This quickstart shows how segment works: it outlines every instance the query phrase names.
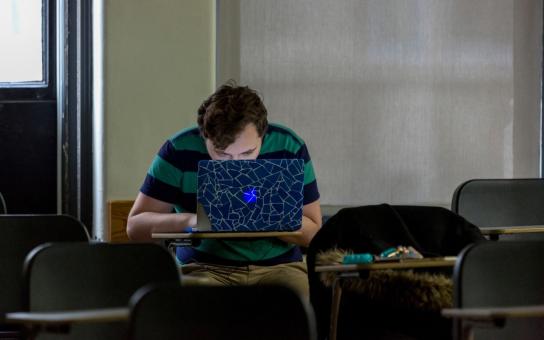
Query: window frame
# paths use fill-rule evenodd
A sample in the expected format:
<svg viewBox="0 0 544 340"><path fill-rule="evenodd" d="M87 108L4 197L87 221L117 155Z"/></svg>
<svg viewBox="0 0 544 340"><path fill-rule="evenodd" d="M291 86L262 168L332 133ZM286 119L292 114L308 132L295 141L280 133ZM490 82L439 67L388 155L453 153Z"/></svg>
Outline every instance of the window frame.
<svg viewBox="0 0 544 340"><path fill-rule="evenodd" d="M55 79L56 67L56 0L42 0L42 31L43 33L42 46L43 59L42 66L43 81L19 82L0 82L0 102L10 102L24 100L52 100L56 99L56 83Z"/></svg>

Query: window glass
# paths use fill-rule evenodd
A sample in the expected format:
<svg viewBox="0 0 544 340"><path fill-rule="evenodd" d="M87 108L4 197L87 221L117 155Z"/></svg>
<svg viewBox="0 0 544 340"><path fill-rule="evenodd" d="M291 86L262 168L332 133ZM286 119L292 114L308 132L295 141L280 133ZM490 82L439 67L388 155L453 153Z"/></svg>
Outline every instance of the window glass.
<svg viewBox="0 0 544 340"><path fill-rule="evenodd" d="M0 54L0 87L19 85L26 83L44 82L44 75L42 66L44 59L43 47L44 27L43 5L42 0L0 0L0 46L2 46Z"/></svg>

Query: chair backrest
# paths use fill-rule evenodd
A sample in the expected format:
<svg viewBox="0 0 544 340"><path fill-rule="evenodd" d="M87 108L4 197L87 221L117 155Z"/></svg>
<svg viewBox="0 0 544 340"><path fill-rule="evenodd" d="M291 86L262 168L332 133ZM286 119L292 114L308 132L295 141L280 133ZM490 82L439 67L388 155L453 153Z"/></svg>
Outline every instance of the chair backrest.
<svg viewBox="0 0 544 340"><path fill-rule="evenodd" d="M46 242L75 242L88 241L89 237L85 227L81 222L70 216L64 215L0 215L0 267L2 271L0 275L0 324L5 313L23 310L22 298L23 294L23 265L26 255L35 247Z"/></svg>
<svg viewBox="0 0 544 340"><path fill-rule="evenodd" d="M544 210L541 205L544 200L544 179L540 178L532 179L475 179L467 181L458 186L453 195L451 209L479 227L496 227L511 226L544 225Z"/></svg>
<svg viewBox="0 0 544 340"><path fill-rule="evenodd" d="M156 287L146 287L138 291L131 300L132 305L129 338L133 340L154 339L168 340L173 339L201 340L226 339L252 340L257 339L263 340L274 339L312 340L316 338L315 322L312 310L308 303L303 301L299 295L289 288L281 286L182 286L165 285Z"/></svg>
<svg viewBox="0 0 544 340"><path fill-rule="evenodd" d="M0 191L0 214L7 214L7 207L6 202L4 198L4 197Z"/></svg>
<svg viewBox="0 0 544 340"><path fill-rule="evenodd" d="M511 242L488 242L471 245L461 252L457 261L454 271L454 307L461 308L505 307L544 304L544 267L541 262L544 251L544 241L513 241ZM544 319L508 319L504 328L475 328L475 339L541 339L544 332ZM456 324L458 334L462 324Z"/></svg>
<svg viewBox="0 0 544 340"><path fill-rule="evenodd" d="M378 254L387 248L401 245L414 247L427 256L455 256L468 244L484 240L477 227L445 208L428 206L392 206L383 204L355 207L342 209L328 220L313 238L308 249L307 257L310 297L316 316L319 339L325 338L329 331L329 320L331 305L331 290L324 286L315 270L316 258L318 252L339 248L357 253L369 253ZM378 322L366 321L361 313L367 313L368 319L378 317L366 306L342 306L338 325L339 337L343 334L352 333L354 338L368 335L368 331L358 331L365 326L379 328ZM381 318L386 326L393 319Z"/></svg>
<svg viewBox="0 0 544 340"><path fill-rule="evenodd" d="M25 263L25 278L27 286L27 303L30 311L49 311L91 309L128 306L130 298L135 291L144 285L152 283L169 282L180 284L179 273L175 260L167 250L157 244L135 243L131 244L85 243L72 243L70 244L45 244L33 250L29 255ZM117 323L116 325L78 324L73 326L67 338L74 339L89 339L93 338L108 339L121 338L126 335L126 323Z"/></svg>

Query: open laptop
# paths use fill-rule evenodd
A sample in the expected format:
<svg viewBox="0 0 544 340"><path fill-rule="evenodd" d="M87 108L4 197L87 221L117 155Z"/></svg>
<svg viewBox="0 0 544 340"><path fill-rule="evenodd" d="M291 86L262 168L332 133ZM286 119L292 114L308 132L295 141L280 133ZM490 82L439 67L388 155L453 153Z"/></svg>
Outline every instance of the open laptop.
<svg viewBox="0 0 544 340"><path fill-rule="evenodd" d="M212 160L200 161L198 165L197 182L197 226L195 232L252 232L275 231L293 231L300 228L302 220L303 197L304 163L302 159L260 159L258 160L228 160L224 161Z"/></svg>

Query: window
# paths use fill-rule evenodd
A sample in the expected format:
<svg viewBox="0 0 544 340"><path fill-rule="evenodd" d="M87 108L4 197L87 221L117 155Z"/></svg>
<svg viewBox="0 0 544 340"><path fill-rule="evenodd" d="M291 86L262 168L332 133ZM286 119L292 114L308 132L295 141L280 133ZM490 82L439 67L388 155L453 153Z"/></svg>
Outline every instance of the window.
<svg viewBox="0 0 544 340"><path fill-rule="evenodd" d="M47 86L47 68L44 67L46 44L47 37L45 9L43 0L0 0L0 43L3 51L0 55L0 87L16 87Z"/></svg>
<svg viewBox="0 0 544 340"><path fill-rule="evenodd" d="M0 189L7 205L8 213L57 213L57 167L59 136L58 130L59 123L56 90L56 5L57 0L0 0L0 164L10 164L6 167L0 167Z"/></svg>

